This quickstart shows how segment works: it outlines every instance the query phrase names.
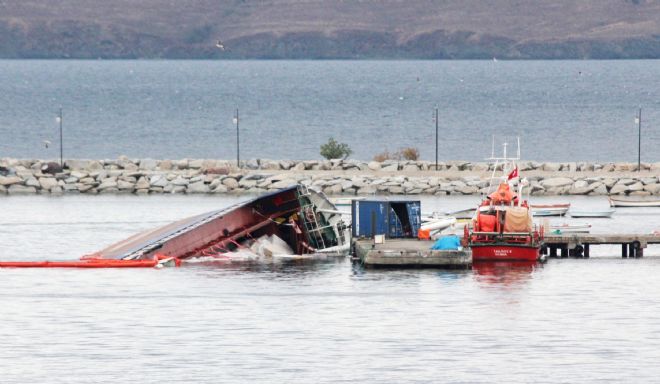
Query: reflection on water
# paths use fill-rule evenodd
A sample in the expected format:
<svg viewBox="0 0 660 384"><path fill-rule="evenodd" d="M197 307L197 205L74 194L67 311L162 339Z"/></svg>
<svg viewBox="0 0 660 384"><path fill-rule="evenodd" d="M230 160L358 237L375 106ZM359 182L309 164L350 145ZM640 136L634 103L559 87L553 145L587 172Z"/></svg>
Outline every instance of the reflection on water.
<svg viewBox="0 0 660 384"><path fill-rule="evenodd" d="M475 279L479 282L483 284L498 286L509 287L522 286L530 280L536 269L542 268L543 264L536 261L506 261L488 262L485 261L481 262L475 262L472 267Z"/></svg>
<svg viewBox="0 0 660 384"><path fill-rule="evenodd" d="M366 269L344 257L321 260L287 260L263 263L187 263L181 268L132 270L0 269L0 298L3 302L0 325L0 379L1 383L177 382L211 383L226 382L313 383L475 382L534 383L581 382L657 382L660 341L660 258L624 259L607 255L584 260L551 258L546 264L522 263L478 263L471 270L403 269ZM231 197L157 196L146 199L104 196L50 198L37 196L22 198L0 198L2 259L74 258L153 226L148 221L168 221L223 207L237 200ZM598 231L622 225L644 231L651 225L631 214L601 221ZM423 197L430 204L460 207L467 199ZM57 225L12 226L11 223L57 223ZM107 225L78 225L102 222ZM591 200L576 200L587 205Z"/></svg>

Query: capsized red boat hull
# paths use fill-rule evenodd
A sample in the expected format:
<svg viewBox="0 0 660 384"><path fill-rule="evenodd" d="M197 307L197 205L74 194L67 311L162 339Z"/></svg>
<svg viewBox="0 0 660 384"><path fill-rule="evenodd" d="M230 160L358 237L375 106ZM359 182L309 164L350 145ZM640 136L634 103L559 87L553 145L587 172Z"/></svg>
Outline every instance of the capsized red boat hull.
<svg viewBox="0 0 660 384"><path fill-rule="evenodd" d="M540 247L525 245L495 244L487 244L482 245L476 244L472 244L471 246L473 261L535 261L539 259L540 255Z"/></svg>

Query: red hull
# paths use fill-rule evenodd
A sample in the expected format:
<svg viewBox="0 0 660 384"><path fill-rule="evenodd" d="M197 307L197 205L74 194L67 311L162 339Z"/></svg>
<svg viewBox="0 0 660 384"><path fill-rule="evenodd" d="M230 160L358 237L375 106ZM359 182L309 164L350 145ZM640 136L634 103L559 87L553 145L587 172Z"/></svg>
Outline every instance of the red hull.
<svg viewBox="0 0 660 384"><path fill-rule="evenodd" d="M473 261L535 261L539 259L540 253L540 247L517 245L496 244L480 245L473 244L471 246Z"/></svg>

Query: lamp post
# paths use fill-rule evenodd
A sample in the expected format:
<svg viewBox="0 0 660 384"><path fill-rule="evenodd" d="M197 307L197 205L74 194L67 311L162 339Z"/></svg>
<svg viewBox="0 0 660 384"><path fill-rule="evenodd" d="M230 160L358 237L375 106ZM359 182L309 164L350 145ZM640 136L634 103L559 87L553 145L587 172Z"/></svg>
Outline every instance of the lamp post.
<svg viewBox="0 0 660 384"><path fill-rule="evenodd" d="M438 117L438 109L436 106L435 111L435 169L437 172L438 168L438 124L439 126Z"/></svg>
<svg viewBox="0 0 660 384"><path fill-rule="evenodd" d="M642 110L640 106L638 115L635 119L635 121L638 125L638 172L641 172L641 114Z"/></svg>
<svg viewBox="0 0 660 384"><path fill-rule="evenodd" d="M236 149L237 167L240 168L240 150L239 129L239 112L238 107L235 112L235 115L233 119L233 123L235 124L236 128Z"/></svg>
<svg viewBox="0 0 660 384"><path fill-rule="evenodd" d="M60 147L60 167L63 168L63 116L62 107L60 107L59 110L59 115L56 119L56 120L59 124Z"/></svg>

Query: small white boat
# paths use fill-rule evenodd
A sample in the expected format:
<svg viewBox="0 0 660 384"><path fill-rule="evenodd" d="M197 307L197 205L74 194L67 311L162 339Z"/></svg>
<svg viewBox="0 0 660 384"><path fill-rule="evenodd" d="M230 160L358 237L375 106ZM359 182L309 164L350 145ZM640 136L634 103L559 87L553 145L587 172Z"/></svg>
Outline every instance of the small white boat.
<svg viewBox="0 0 660 384"><path fill-rule="evenodd" d="M422 224L420 228L422 230L427 230L431 232L437 231L441 231L451 226L456 223L456 218L451 216L443 216L445 217L430 218L426 218L422 219Z"/></svg>
<svg viewBox="0 0 660 384"><path fill-rule="evenodd" d="M609 196L609 202L611 207L660 207L660 198L656 197L645 198L641 197L621 197Z"/></svg>
<svg viewBox="0 0 660 384"><path fill-rule="evenodd" d="M610 218L615 211L614 207L609 209L589 211L585 210L569 210L569 216L577 218Z"/></svg>
<svg viewBox="0 0 660 384"><path fill-rule="evenodd" d="M592 225L588 223L551 223L548 229L553 233L588 233Z"/></svg>
<svg viewBox="0 0 660 384"><path fill-rule="evenodd" d="M535 204L530 205L532 212L533 216L564 216L570 208L570 203L563 204L539 204L533 205Z"/></svg>

